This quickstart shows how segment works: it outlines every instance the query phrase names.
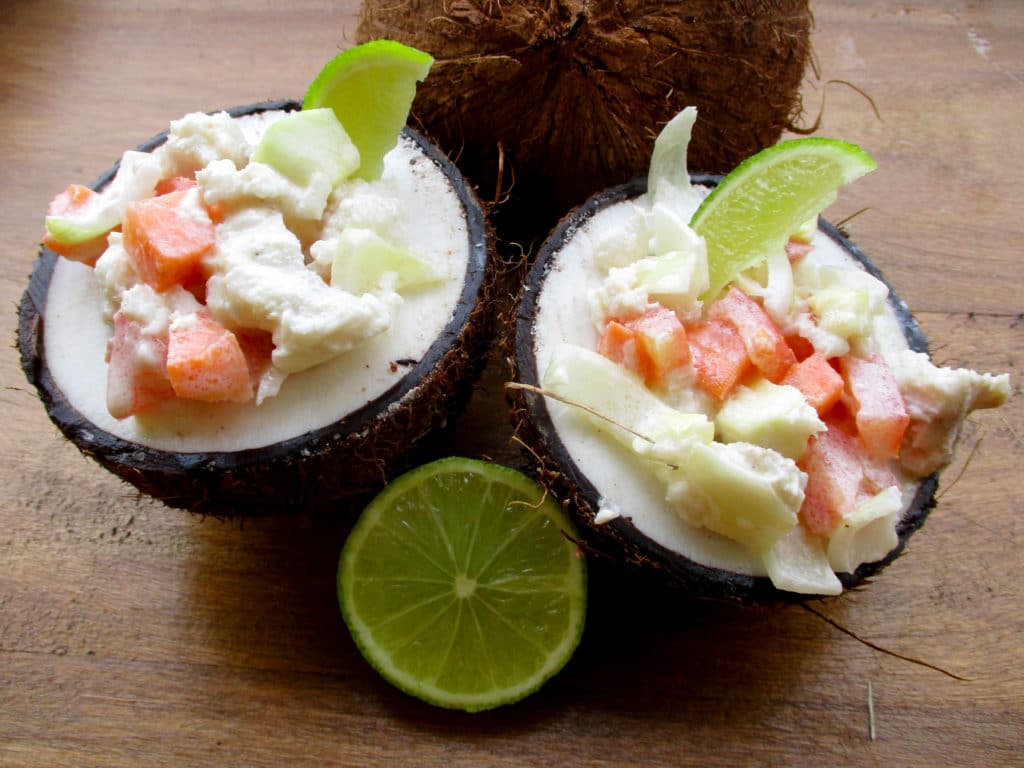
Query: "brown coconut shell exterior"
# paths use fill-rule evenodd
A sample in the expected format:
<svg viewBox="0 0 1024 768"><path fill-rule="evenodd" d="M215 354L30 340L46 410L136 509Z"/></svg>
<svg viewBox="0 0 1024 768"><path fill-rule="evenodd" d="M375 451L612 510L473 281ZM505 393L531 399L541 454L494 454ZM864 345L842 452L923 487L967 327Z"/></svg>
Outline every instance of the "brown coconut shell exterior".
<svg viewBox="0 0 1024 768"><path fill-rule="evenodd" d="M389 391L333 424L266 447L233 452L180 453L154 450L101 431L85 418L54 383L47 366L43 330L47 290L57 255L42 247L19 307L18 343L23 371L36 388L51 420L81 452L141 491L171 506L213 516L235 516L274 513L330 512L358 504L398 472L410 466L419 452L429 450L428 437L439 432L464 406L484 364L493 333L494 317L492 296L496 283L492 233L478 201L453 164L420 134L405 129L430 160L440 165L458 192L467 215L470 255L463 293L451 320L421 360L394 361L408 371ZM295 101L275 101L227 110L235 116L267 110L299 108ZM163 133L138 148L151 151L167 138ZM98 190L113 178L116 165L92 186Z"/></svg>
<svg viewBox="0 0 1024 768"><path fill-rule="evenodd" d="M779 591L767 577L757 577L706 566L667 548L643 534L632 524L627 508L619 518L600 524L595 522L600 496L582 468L577 466L562 443L548 413L543 396L521 389L507 388L516 438L526 453L533 472L572 515L580 529L582 547L596 557L621 564L626 568L653 577L656 583L689 597L743 603L802 602L814 596ZM646 178L640 178L600 193L565 216L544 243L528 275L516 307L514 326L504 344L513 381L540 388L543 371L538 371L534 351L533 325L546 273L555 265L558 251L587 220L602 209L646 192ZM921 480L914 498L897 526L898 546L880 561L862 564L855 572L837 574L846 590L864 585L903 552L911 535L921 526L936 503L938 473ZM819 218L819 228L889 288L889 300L912 350L928 352L928 343L905 303L900 299L870 258L834 226ZM693 175L694 183L714 186L722 177L715 175Z"/></svg>
<svg viewBox="0 0 1024 768"><path fill-rule="evenodd" d="M783 131L794 127L802 111L800 89L809 59L813 20L808 0L687 0L659 3L603 0L530 0L506 4L495 0L364 0L356 41L389 37L433 54L436 60L427 79L419 86L412 113L420 125L478 184L482 199L499 201L497 225L502 238L541 239L563 213L599 191L645 173L659 128L685 107L696 106L700 114L688 151L692 167L724 173L753 153L776 142Z"/></svg>

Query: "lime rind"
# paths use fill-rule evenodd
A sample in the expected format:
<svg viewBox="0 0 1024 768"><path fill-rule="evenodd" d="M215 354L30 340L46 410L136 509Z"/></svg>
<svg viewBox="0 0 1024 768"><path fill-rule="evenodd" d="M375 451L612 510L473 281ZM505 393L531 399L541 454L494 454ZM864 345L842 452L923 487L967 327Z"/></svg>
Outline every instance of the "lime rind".
<svg viewBox="0 0 1024 768"><path fill-rule="evenodd" d="M434 705L473 712L513 703L536 691L565 665L582 637L585 616L586 564L562 533L575 537L575 529L562 508L549 498L537 483L511 468L454 456L415 469L393 481L365 509L343 548L338 575L338 591L342 615L361 654L386 679L401 690ZM461 599L457 594L461 583L472 584L472 599ZM414 513L418 504L430 513Z"/></svg>
<svg viewBox="0 0 1024 768"><path fill-rule="evenodd" d="M416 93L416 83L426 78L434 60L430 54L391 40L375 40L346 49L326 64L307 89L302 106L303 110L326 107L332 109L359 151L361 163L356 175L366 180L378 179L383 171L383 156L396 145L400 132L405 125Z"/></svg>
<svg viewBox="0 0 1024 768"><path fill-rule="evenodd" d="M710 285L700 298L706 302L712 299L741 272L761 262L784 247L788 239L835 200L839 188L875 169L877 164L863 149L849 142L830 138L810 137L781 142L752 156L741 163L721 181L701 204L690 221L693 229L706 239Z"/></svg>

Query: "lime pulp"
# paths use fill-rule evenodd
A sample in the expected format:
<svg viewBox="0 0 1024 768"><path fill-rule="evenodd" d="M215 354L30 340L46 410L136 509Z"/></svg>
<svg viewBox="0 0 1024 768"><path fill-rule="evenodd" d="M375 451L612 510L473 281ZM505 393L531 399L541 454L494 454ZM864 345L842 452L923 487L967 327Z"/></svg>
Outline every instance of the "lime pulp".
<svg viewBox="0 0 1024 768"><path fill-rule="evenodd" d="M338 576L339 601L345 622L362 654L379 673L398 688L431 704L475 712L511 703L535 691L566 664L580 641L585 620L586 564L572 540L577 534L564 512L537 483L511 468L454 456L421 466L392 481L363 511L342 551Z"/></svg>

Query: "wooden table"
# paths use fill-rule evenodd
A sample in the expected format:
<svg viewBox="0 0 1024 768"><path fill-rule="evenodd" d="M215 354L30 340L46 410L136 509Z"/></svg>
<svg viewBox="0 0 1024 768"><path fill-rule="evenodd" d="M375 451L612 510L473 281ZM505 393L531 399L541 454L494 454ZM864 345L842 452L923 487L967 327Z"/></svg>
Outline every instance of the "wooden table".
<svg viewBox="0 0 1024 768"><path fill-rule="evenodd" d="M1009 407L975 415L959 461L946 475L939 507L902 557L866 589L806 608L748 610L631 594L642 585L598 571L584 644L563 673L521 705L474 717L432 709L393 690L361 660L338 614L334 594L335 566L346 522L270 518L240 523L195 518L148 501L84 458L52 427L9 347L0 360L4 460L0 477L0 766L680 765L1024 765L1024 591L1020 547L1024 546L1024 404L1018 387ZM1016 374L1022 351L1024 215L1024 7L1017 0L898 2L826 0L815 3L817 76L809 73L805 97L809 123L828 94L820 133L859 142L878 159L880 170L849 188L828 214L834 221L870 205L848 225L855 240L875 259L916 313L941 362ZM186 112L299 95L324 61L353 40L356 3L227 0L219 3L8 0L0 33L0 141L3 330L9 343L49 198L71 181L91 181L120 155ZM501 410L501 373L493 368L457 429L452 450L518 462ZM883 652L879 648L932 663L966 681Z"/></svg>

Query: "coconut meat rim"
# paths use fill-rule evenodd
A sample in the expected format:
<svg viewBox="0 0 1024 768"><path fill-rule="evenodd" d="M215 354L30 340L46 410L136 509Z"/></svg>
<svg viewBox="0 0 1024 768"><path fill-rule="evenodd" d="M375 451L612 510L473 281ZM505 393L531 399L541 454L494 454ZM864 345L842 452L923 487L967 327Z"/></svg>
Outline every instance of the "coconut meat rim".
<svg viewBox="0 0 1024 768"><path fill-rule="evenodd" d="M232 452L269 446L327 427L396 390L412 387L421 366L436 357L437 345L447 345L465 319L459 307L475 301L487 245L473 242L465 195L456 186L457 174L416 135L407 130L385 160L384 176L374 183L392 193L418 253L429 264L444 265L446 280L404 291L389 330L324 363L288 377L278 394L260 403L207 403L180 399L161 408L158 414L117 420L107 411L105 349L111 332L101 313L102 295L90 267L58 257L53 266L42 314L45 362L54 383L73 407L98 430L126 441L158 450L180 453ZM252 143L273 119L286 112L256 106L233 111ZM286 102L266 105L290 109L294 105ZM160 137L143 147L150 150L161 143Z"/></svg>

